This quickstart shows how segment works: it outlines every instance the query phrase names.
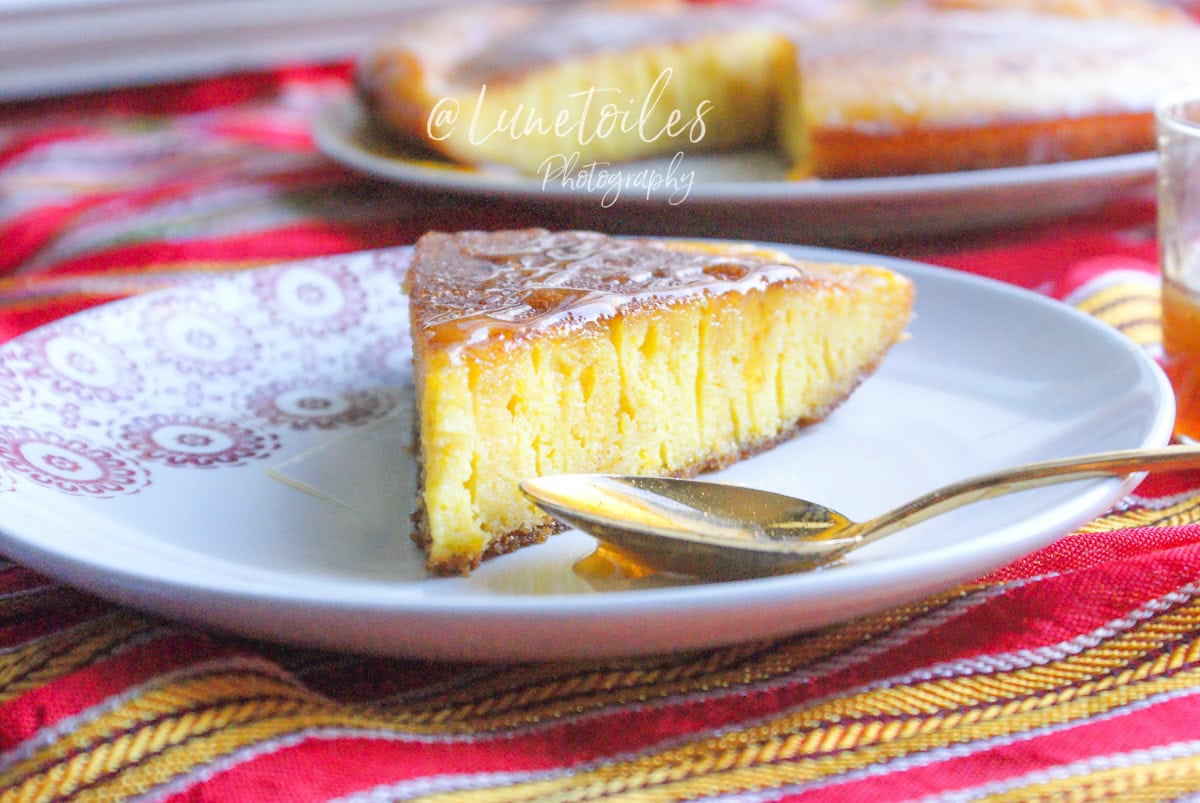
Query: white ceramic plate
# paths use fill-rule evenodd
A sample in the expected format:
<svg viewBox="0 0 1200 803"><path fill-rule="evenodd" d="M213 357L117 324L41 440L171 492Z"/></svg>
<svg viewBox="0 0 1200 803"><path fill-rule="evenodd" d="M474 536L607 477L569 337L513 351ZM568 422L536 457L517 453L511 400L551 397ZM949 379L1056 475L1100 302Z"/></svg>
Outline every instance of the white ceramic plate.
<svg viewBox="0 0 1200 803"><path fill-rule="evenodd" d="M878 240L916 238L1027 223L1093 209L1121 196L1153 188L1157 155L1146 153L1044 165L932 175L836 180L786 181L786 164L776 155L758 152L723 155L698 155L613 166L605 172L567 182L549 172L533 178L499 168L470 169L406 156L371 126L355 98L344 98L321 109L312 126L316 144L334 160L373 176L406 186L542 206L562 226L595 227L596 216L603 213L606 230L674 235L741 237L827 245L843 245ZM658 181L649 191L641 187Z"/></svg>
<svg viewBox="0 0 1200 803"><path fill-rule="evenodd" d="M853 554L844 564L804 575L722 584L601 589L572 569L594 544L576 531L489 562L469 578L429 579L408 536L415 466L409 446L411 395L406 303L398 285L411 251L395 249L305 262L208 280L103 306L33 331L0 348L0 550L23 563L120 603L265 639L353 650L465 659L546 659L696 648L820 627L946 589L1038 548L1111 506L1132 484L1096 479L1032 491L967 507ZM818 499L855 518L870 515L948 481L1023 461L1167 442L1173 413L1171 394L1158 368L1122 335L1063 305L1008 286L928 266L853 255L899 268L918 283L917 313L908 338L842 408L794 440L713 477ZM802 257L846 258L836 252L796 249Z"/></svg>

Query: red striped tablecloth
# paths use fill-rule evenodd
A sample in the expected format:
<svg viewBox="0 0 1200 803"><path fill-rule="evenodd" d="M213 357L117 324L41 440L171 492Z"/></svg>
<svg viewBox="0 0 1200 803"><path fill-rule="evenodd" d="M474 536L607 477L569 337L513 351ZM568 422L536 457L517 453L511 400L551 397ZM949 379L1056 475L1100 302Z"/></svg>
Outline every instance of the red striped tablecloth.
<svg viewBox="0 0 1200 803"><path fill-rule="evenodd" d="M690 654L558 664L462 665L294 649L207 632L103 601L11 562L0 565L0 800L369 801L421 797L570 800L603 797L853 800L1166 799L1200 795L1200 512L1200 474L1152 477L1110 512L1034 555L947 593L820 632ZM425 229L556 224L551 212L418 194L348 172L316 152L306 127L317 107L346 88L346 67L303 67L154 88L0 107L0 339L7 340L43 323L112 299L161 288L199 274L238 271L299 258L409 243ZM1152 200L1133 197L1087 217L948 241L891 244L891 251L1030 287L1086 309L1153 351L1159 343Z"/></svg>

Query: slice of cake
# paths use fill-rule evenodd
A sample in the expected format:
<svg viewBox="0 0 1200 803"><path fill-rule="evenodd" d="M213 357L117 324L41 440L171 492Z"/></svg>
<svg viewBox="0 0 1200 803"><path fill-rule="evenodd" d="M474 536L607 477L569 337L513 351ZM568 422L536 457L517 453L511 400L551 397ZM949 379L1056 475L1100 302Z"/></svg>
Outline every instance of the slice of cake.
<svg viewBox="0 0 1200 803"><path fill-rule="evenodd" d="M878 364L907 327L914 292L910 280L882 268L802 262L745 244L615 239L597 233L532 231L429 233L418 242L408 277L422 475L414 539L426 549L430 571L442 574L468 573L483 559L544 538L558 526L520 493L518 482L534 476L573 472L689 475L722 466L770 447L830 413Z"/></svg>

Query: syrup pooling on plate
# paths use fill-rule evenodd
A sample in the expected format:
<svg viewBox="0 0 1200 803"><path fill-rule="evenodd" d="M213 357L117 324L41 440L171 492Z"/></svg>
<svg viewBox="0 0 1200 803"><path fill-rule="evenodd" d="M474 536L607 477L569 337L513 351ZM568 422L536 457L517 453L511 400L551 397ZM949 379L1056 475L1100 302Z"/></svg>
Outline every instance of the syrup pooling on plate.
<svg viewBox="0 0 1200 803"><path fill-rule="evenodd" d="M616 314L621 307L666 303L677 297L709 292L746 291L786 281L835 281L833 274L816 265L790 262L782 255L749 247L733 256L696 245L694 250L669 247L647 240L621 240L590 232L551 232L527 230L462 237L461 257L437 272L436 284L429 289L423 332L430 342L449 347L465 347L495 338L510 342L553 326L581 325ZM453 292L453 287L471 286L469 305L462 305L464 294Z"/></svg>

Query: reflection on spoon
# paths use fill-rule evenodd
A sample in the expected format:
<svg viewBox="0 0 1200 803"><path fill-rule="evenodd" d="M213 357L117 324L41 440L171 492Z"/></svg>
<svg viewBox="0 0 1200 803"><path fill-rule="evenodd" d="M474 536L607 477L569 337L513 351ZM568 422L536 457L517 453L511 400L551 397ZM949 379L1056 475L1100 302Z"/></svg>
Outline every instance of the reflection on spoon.
<svg viewBox="0 0 1200 803"><path fill-rule="evenodd" d="M707 579L735 579L782 574L816 568L837 560L848 552L937 515L974 502L1018 491L1067 481L1151 471L1200 468L1200 446L1182 445L1102 453L1035 463L982 475L940 488L860 524L822 505L774 493L696 480L587 474L547 476L526 480L520 486L527 496L553 516L594 536L629 561L651 569Z"/></svg>

